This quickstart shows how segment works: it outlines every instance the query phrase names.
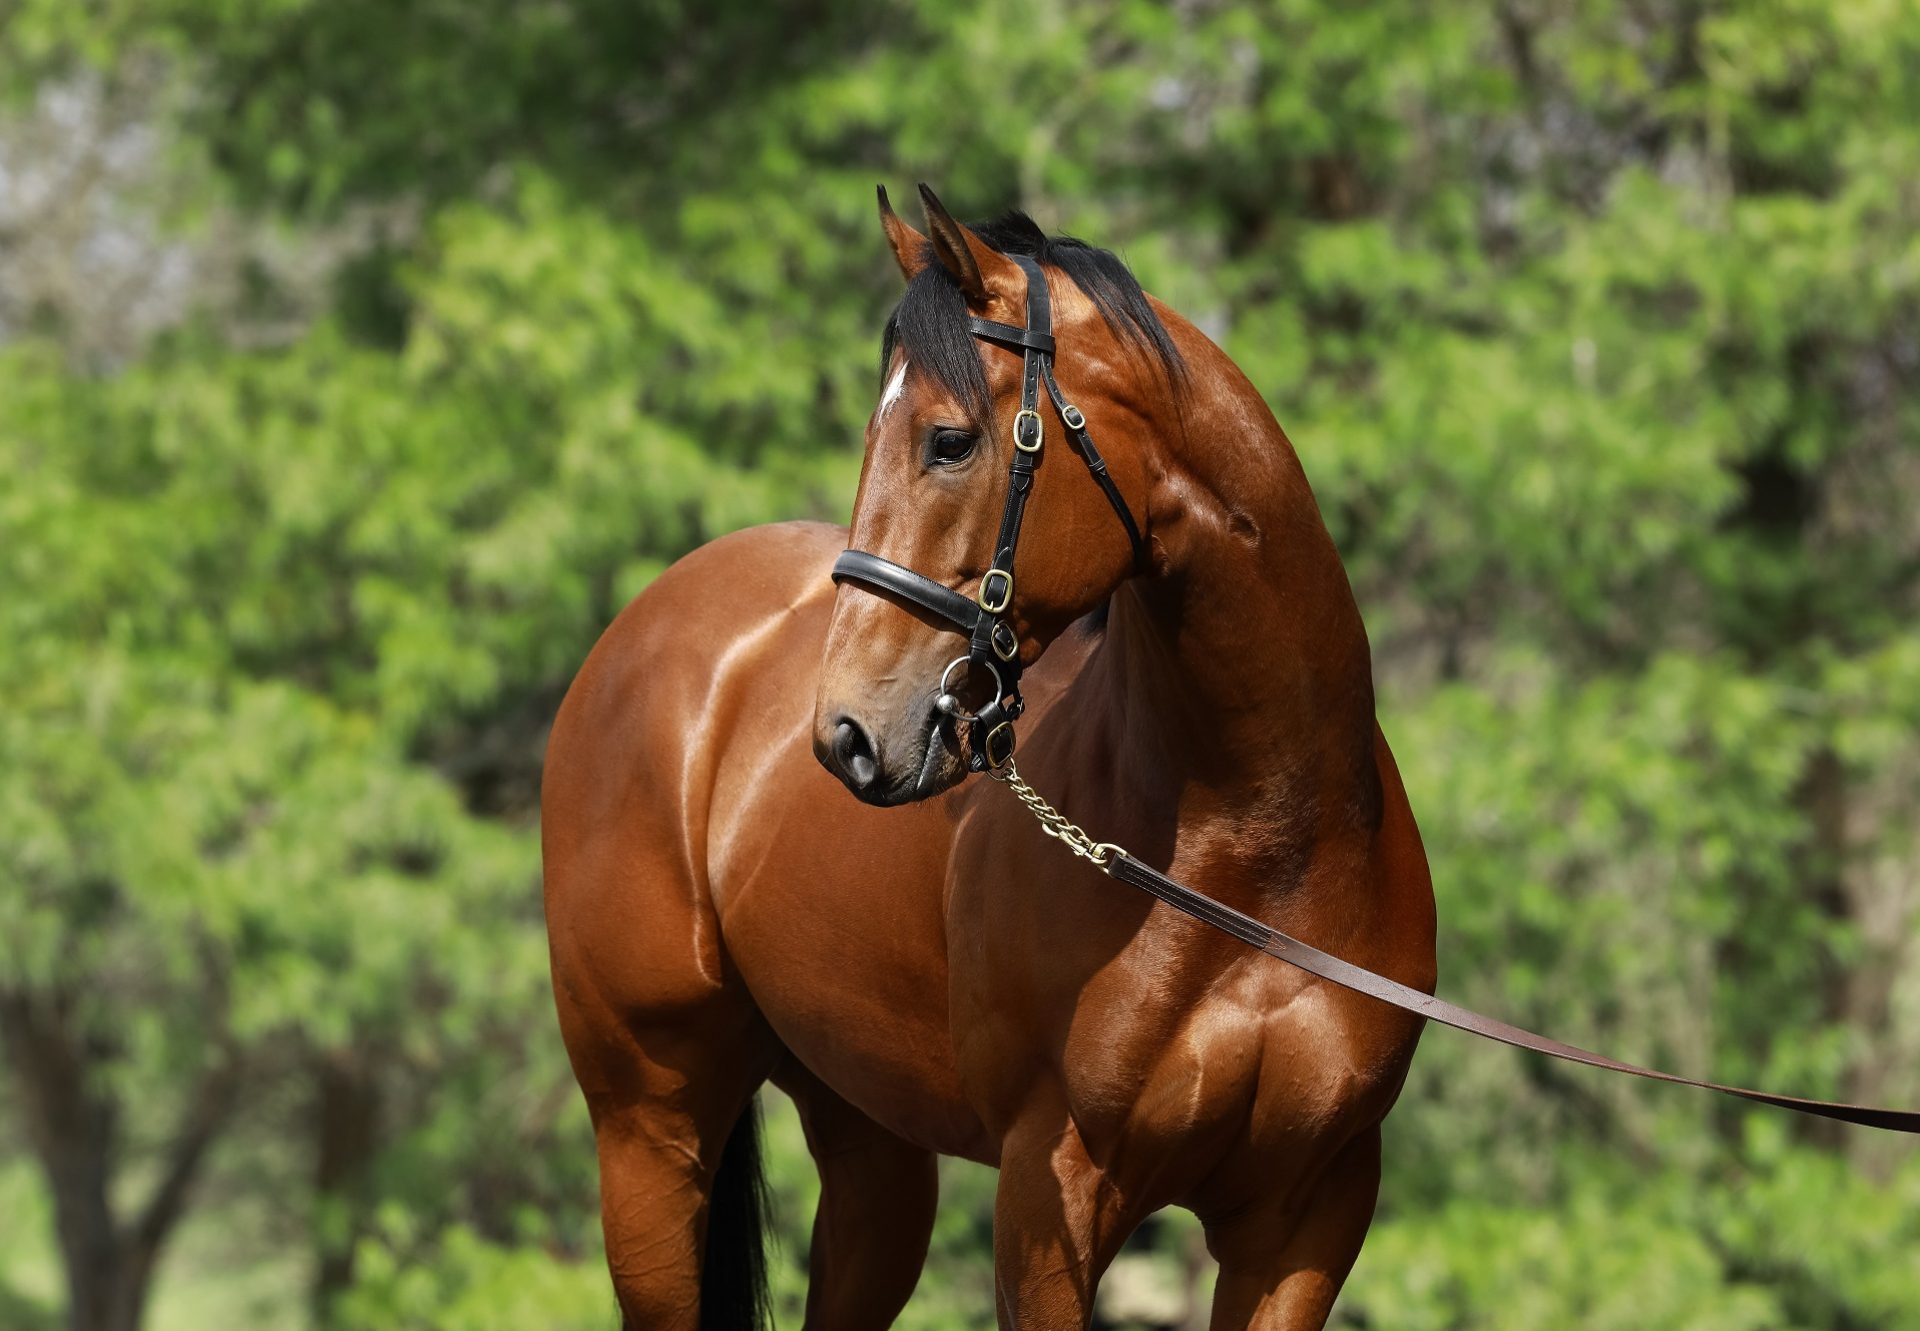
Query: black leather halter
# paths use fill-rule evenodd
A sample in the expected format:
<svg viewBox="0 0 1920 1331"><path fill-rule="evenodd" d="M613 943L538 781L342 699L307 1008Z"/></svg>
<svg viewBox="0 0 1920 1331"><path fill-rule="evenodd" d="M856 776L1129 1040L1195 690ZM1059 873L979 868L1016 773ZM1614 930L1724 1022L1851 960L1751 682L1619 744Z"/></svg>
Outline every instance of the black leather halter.
<svg viewBox="0 0 1920 1331"><path fill-rule="evenodd" d="M1038 400L1042 384L1081 457L1127 531L1136 572L1145 568L1146 547L1136 523L1088 432L1080 409L1066 401L1051 368L1055 352L1048 286L1039 264L1027 256L1009 256L1027 275L1025 328L970 317L967 324L972 335L1021 351L1023 358L1022 399L1012 427L1013 449L1005 504L991 562L971 598L931 578L871 553L848 549L833 564L832 579L902 598L945 620L969 638L969 652L951 663L942 677L938 704L943 712L969 725L968 764L975 771L1003 768L1014 752L1013 722L1022 714L1020 643L1009 617L1013 600L1015 555L1025 511L1041 456L1044 431ZM947 684L956 666L977 664L995 679L995 696L976 713L965 713Z"/></svg>

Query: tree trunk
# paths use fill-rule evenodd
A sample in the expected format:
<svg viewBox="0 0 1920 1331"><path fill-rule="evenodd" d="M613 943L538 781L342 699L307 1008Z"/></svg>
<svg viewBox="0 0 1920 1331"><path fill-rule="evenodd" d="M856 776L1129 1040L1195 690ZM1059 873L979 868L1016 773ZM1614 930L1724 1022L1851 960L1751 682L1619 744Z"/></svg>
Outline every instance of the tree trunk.
<svg viewBox="0 0 1920 1331"><path fill-rule="evenodd" d="M318 1065L315 1104L316 1265L311 1303L315 1326L331 1326L334 1300L352 1284L355 1246L363 1228L370 1169L379 1141L380 1102L377 1085L352 1054L339 1053L323 1058Z"/></svg>
<svg viewBox="0 0 1920 1331"><path fill-rule="evenodd" d="M1851 921L1852 911L1846 884L1848 806L1845 769L1834 749L1824 746L1812 753L1795 797L1809 821L1811 837L1802 871L1807 893L1822 915L1841 926ZM1837 958L1828 957L1821 983L1823 1016L1827 1022L1843 1025L1851 1021L1851 985L1847 967ZM1798 1125L1804 1138L1831 1150L1844 1150L1849 1134L1844 1126L1828 1119L1809 1119Z"/></svg>
<svg viewBox="0 0 1920 1331"><path fill-rule="evenodd" d="M131 1331L139 1325L146 1300L151 1258L141 1259L115 1221L109 1201L111 1161L115 1138L112 1108L89 1096L72 1122L60 1128L51 1154L42 1154L52 1194L58 1240L68 1287L68 1324L72 1331Z"/></svg>
<svg viewBox="0 0 1920 1331"><path fill-rule="evenodd" d="M150 1290L153 1254L133 1252L128 1244L116 1242L103 1252L89 1254L92 1265L84 1265L66 1252L69 1293L68 1327L73 1331L137 1331L143 1319Z"/></svg>
<svg viewBox="0 0 1920 1331"><path fill-rule="evenodd" d="M157 1257L181 1217L204 1156L225 1121L237 1087L237 1065L224 1056L207 1069L162 1160L161 1178L148 1199L128 1223L116 1216L111 1197L120 1141L118 1105L104 1089L97 1068L114 1053L104 1037L75 1029L69 1002L62 994L0 992L0 1046L16 1078L28 1138L47 1178L68 1292L68 1325L72 1331L137 1331L145 1312Z"/></svg>

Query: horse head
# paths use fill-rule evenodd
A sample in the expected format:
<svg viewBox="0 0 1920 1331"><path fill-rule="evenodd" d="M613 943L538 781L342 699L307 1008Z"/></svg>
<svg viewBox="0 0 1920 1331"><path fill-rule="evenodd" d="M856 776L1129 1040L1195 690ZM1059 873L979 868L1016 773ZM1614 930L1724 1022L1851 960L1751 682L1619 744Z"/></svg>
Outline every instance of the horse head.
<svg viewBox="0 0 1920 1331"><path fill-rule="evenodd" d="M907 285L883 335L880 396L867 425L862 472L826 643L814 722L815 755L861 799L885 806L926 798L1010 757L1021 675L1071 623L1104 605L1117 588L1150 562L1145 497L1155 474L1154 438L1171 414L1180 355L1138 284L1116 256L1067 238L1048 238L1022 213L964 226L922 185L927 234L898 218L880 190L880 220Z"/></svg>

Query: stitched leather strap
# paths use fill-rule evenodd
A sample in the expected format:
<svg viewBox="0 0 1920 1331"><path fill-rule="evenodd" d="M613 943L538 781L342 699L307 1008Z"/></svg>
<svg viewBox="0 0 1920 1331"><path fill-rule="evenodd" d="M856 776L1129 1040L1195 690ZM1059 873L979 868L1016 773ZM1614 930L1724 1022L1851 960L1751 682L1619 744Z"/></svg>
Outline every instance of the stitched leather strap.
<svg viewBox="0 0 1920 1331"><path fill-rule="evenodd" d="M832 566L831 577L836 583L850 581L869 589L893 594L920 606L952 624L964 633L971 634L983 612L976 601L904 566L871 554L850 549L842 552Z"/></svg>
<svg viewBox="0 0 1920 1331"><path fill-rule="evenodd" d="M1032 260L1015 256L1028 279L1025 300L1026 328L1020 329L970 317L968 325L983 324L994 339L1018 345L1023 355L1021 405L1014 421L1014 441L1000 525L987 572L983 574L980 599L996 608L984 606L972 630L969 652L977 662L996 661L1009 694L1017 700L1022 669L1018 654L1018 640L1010 621L1012 595L997 596L1002 587L1011 588L1018 543L1037 468L1041 461L1044 427L1037 411L1041 377L1052 351L1050 293L1040 269ZM974 727L978 753L990 729L1018 714L1018 701L1009 710L996 698L981 711ZM1010 651L996 651L996 639Z"/></svg>
<svg viewBox="0 0 1920 1331"><path fill-rule="evenodd" d="M1763 1104L1848 1123L1920 1135L1920 1112L1806 1099L1698 1080L1623 1062L1513 1026L1425 993L1328 954L1182 884L1126 853L1117 853L1106 866L1111 876L1145 891L1186 914L1257 949L1319 977L1409 1013L1521 1049L1609 1071L1726 1094Z"/></svg>
<svg viewBox="0 0 1920 1331"><path fill-rule="evenodd" d="M1065 399L1054 374L1055 339L1047 332L1039 332L1031 327L1026 329L971 316L967 326L974 335L1024 351L1036 352L1045 358L1040 363L1041 379L1073 443L1125 529L1132 550L1135 572L1147 570L1147 547L1126 502L1086 428L1085 417ZM1037 282L1044 291L1044 276L1035 268L1028 269L1030 288ZM1033 309L1029 305L1029 322L1033 323ZM1022 405L1031 408L1031 401Z"/></svg>
<svg viewBox="0 0 1920 1331"><path fill-rule="evenodd" d="M1148 566L1146 546L1124 498L1109 474L1107 466L1085 427L1085 418L1076 407L1066 401L1054 376L1052 360L1048 359L1042 366L1043 381L1061 419L1090 472L1124 527L1132 550L1135 572L1145 572Z"/></svg>
<svg viewBox="0 0 1920 1331"><path fill-rule="evenodd" d="M1019 349L1032 349L1049 356L1055 355L1056 341L1046 329L1022 328L977 317L970 316L967 321L969 331L977 336Z"/></svg>

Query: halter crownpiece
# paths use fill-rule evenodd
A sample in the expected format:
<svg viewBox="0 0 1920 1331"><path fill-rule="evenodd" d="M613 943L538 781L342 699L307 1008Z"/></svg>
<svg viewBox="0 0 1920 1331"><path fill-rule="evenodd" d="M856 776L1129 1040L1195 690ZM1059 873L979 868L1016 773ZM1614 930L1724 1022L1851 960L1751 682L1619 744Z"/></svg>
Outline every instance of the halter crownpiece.
<svg viewBox="0 0 1920 1331"><path fill-rule="evenodd" d="M1056 346L1052 333L1049 290L1039 263L1024 255L1009 255L1027 276L1025 328L970 316L967 327L974 336L1022 351L1023 363L1021 406L1013 418L1008 490L993 554L972 598L905 566L866 552L849 549L838 557L831 572L835 583L851 582L869 591L898 596L947 621L970 639L968 653L952 662L943 675L937 705L944 714L969 726L968 765L974 771L1000 770L1011 759L1014 748L1013 722L1022 714L1020 642L1009 615L1013 604L1015 555L1025 511L1044 443L1044 424L1039 409L1039 392L1043 385L1065 429L1127 532L1136 572L1146 566L1146 548L1141 533L1088 432L1080 409L1066 401L1052 370ZM980 666L995 680L994 697L976 713L965 712L946 685L956 666L964 663Z"/></svg>

